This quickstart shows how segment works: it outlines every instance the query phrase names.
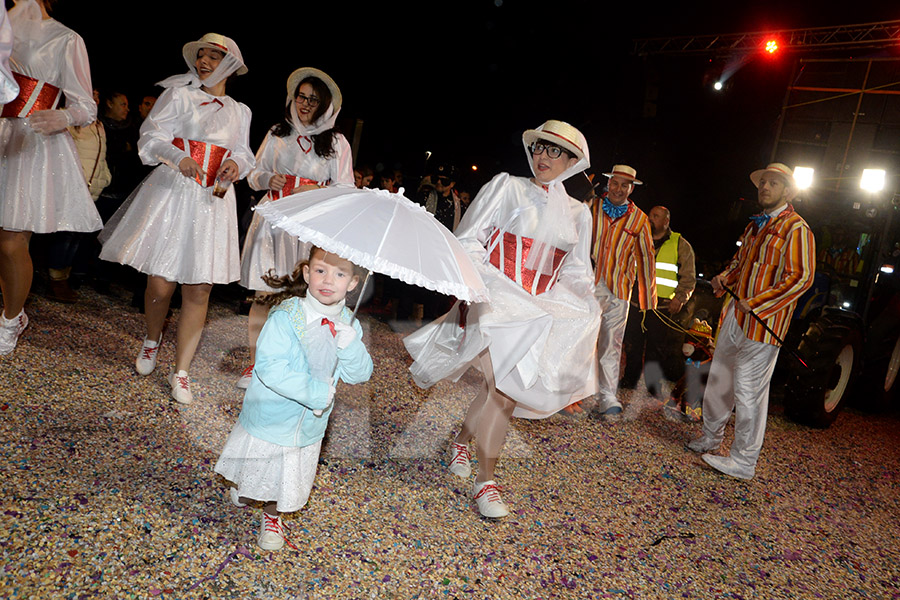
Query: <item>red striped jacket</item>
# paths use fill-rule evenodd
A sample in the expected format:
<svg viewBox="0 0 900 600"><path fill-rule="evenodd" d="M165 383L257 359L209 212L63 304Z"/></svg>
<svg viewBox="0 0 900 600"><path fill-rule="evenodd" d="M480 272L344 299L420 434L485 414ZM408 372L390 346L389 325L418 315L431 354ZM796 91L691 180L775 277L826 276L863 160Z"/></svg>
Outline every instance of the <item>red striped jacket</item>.
<svg viewBox="0 0 900 600"><path fill-rule="evenodd" d="M655 254L649 220L645 213L630 201L627 212L620 218L613 220L602 211L602 199L597 198L592 208L594 224L594 235L591 255L595 265L595 283L603 280L610 291L619 299L629 300L636 277L638 284L638 303L642 310L655 308L657 299L655 265Z"/></svg>
<svg viewBox="0 0 900 600"><path fill-rule="evenodd" d="M748 225L741 238L741 245L728 267L720 275L739 298L746 299L752 310L782 339L786 335L794 309L801 295L812 285L815 268L815 239L806 221L789 205L759 231L754 223ZM736 314L738 323L749 340L779 345L755 318L738 310ZM720 319L720 324L734 302L730 295L724 303Z"/></svg>

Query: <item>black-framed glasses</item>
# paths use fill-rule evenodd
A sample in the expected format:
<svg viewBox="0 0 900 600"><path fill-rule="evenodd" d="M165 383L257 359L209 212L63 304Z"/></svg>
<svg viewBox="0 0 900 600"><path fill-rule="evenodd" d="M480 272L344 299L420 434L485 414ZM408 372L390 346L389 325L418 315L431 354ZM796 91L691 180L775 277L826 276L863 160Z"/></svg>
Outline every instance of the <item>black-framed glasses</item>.
<svg viewBox="0 0 900 600"><path fill-rule="evenodd" d="M546 151L548 158L555 159L561 156L563 150L560 146L553 144L547 144L539 142L534 142L531 146L531 151L533 155L539 155Z"/></svg>
<svg viewBox="0 0 900 600"><path fill-rule="evenodd" d="M312 108L317 107L320 101L318 97L314 96L307 96L301 93L296 96L296 101L300 104L305 103Z"/></svg>
<svg viewBox="0 0 900 600"><path fill-rule="evenodd" d="M442 184L440 185L446 186L450 184L451 180L449 177L445 176L437 176L436 178L436 182Z"/></svg>

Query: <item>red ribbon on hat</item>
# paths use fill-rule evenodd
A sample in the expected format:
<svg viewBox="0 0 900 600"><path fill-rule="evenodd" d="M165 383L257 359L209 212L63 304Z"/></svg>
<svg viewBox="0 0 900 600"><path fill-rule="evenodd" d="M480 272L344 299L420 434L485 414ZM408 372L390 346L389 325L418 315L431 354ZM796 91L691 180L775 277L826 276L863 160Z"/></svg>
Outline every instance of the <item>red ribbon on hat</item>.
<svg viewBox="0 0 900 600"><path fill-rule="evenodd" d="M336 330L334 322L324 317L323 317L321 321L321 325L323 326L327 325L333 337L336 337Z"/></svg>

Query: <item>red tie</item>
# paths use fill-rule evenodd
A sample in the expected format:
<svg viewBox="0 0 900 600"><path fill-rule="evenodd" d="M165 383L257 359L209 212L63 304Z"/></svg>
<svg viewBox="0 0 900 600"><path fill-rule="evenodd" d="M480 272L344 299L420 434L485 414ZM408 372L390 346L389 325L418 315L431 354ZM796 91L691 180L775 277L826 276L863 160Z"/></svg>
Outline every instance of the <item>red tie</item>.
<svg viewBox="0 0 900 600"><path fill-rule="evenodd" d="M326 318L323 317L321 321L321 325L323 326L327 325L328 326L333 337L336 337L336 329L334 323L330 320Z"/></svg>

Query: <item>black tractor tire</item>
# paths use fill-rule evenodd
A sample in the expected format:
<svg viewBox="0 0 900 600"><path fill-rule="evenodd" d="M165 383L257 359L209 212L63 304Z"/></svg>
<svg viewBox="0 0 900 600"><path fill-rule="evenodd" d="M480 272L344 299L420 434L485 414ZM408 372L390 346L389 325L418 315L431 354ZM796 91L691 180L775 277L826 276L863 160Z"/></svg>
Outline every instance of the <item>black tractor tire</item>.
<svg viewBox="0 0 900 600"><path fill-rule="evenodd" d="M873 411L885 411L892 407L897 391L900 386L900 332L895 331L879 341L874 341L873 355L868 357L857 385L857 392L858 406L863 409Z"/></svg>
<svg viewBox="0 0 900 600"><path fill-rule="evenodd" d="M862 328L857 319L848 316L838 309L826 308L810 322L796 350L807 366L802 365L794 356L783 356L788 362L788 372L784 401L786 415L797 422L817 428L827 428L833 423L844 406L860 370L862 354Z"/></svg>

